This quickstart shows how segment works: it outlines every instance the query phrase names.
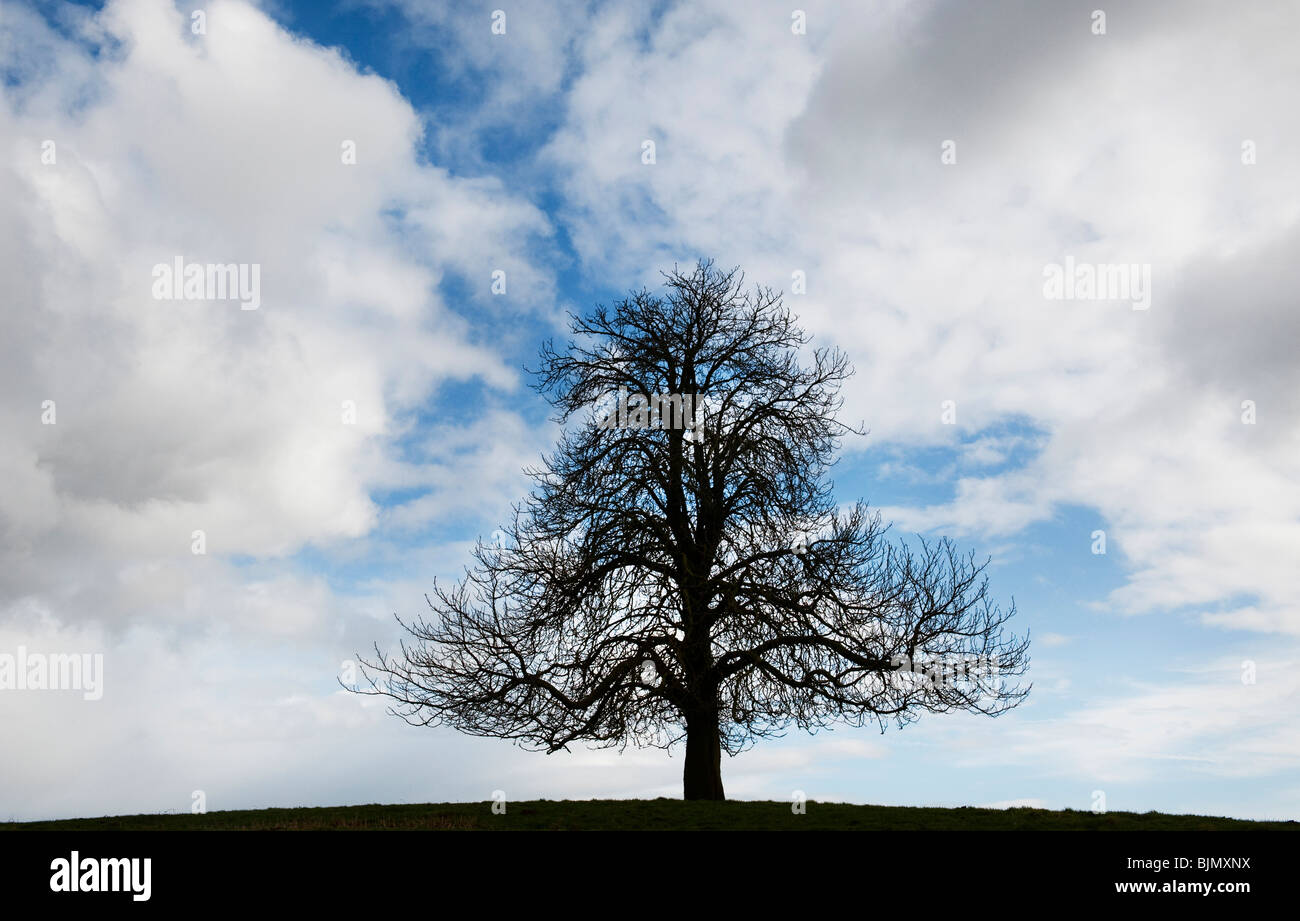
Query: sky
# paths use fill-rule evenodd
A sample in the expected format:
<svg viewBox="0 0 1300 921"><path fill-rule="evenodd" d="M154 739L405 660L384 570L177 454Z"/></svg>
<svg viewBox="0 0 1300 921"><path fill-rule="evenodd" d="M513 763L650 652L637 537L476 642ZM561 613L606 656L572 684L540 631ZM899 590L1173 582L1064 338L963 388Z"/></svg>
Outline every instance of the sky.
<svg viewBox="0 0 1300 921"><path fill-rule="evenodd" d="M524 369L573 312L659 282L661 271L705 256L779 290L817 344L839 346L855 366L842 415L870 432L845 442L833 478L839 500L867 499L903 534L946 535L989 560L990 589L1032 636L1029 701L1004 716L930 715L900 731L846 728L764 742L722 765L729 797L913 805L1031 806L1300 818L1300 310L1300 56L1300 5L1212 2L896 2L418 3L413 0L0 3L0 483L0 654L101 654L102 692L0 688L0 820L351 803L680 796L682 751L577 749L552 755L405 723L338 685L360 655L394 645L436 579L453 579L529 488L524 475L560 433ZM258 309L224 298L156 298L156 267L177 260L260 267ZM1130 290L1050 292L1052 267L1132 267Z"/></svg>

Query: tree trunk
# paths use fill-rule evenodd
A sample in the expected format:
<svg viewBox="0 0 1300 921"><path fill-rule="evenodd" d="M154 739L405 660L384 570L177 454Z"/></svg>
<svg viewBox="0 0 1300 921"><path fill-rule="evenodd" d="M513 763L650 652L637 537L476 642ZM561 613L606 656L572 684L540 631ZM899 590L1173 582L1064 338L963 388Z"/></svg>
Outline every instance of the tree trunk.
<svg viewBox="0 0 1300 921"><path fill-rule="evenodd" d="M687 717L687 741L683 776L684 786L684 800L725 800L721 774L721 751L718 714L716 708L699 711Z"/></svg>

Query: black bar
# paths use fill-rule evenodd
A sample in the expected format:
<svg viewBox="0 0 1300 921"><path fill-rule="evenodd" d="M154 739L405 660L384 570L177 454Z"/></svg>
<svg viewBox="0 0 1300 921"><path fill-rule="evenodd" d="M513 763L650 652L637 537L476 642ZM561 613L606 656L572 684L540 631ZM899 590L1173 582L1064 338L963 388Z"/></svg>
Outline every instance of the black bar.
<svg viewBox="0 0 1300 921"><path fill-rule="evenodd" d="M660 907L667 913L688 888L704 885L717 894L719 907L750 903L812 906L808 899L832 898L876 910L887 905L917 911L924 917L947 917L948 910L1109 903L1169 904L1179 911L1192 904L1225 911L1261 898L1270 902L1294 896L1293 857L1296 839L1283 832L804 832L602 832L557 834L541 832L137 832L19 831L0 834L0 896L7 907L30 902L92 910L113 903L128 910L192 908L428 907L447 915L458 905L538 911L569 910L585 903L610 909L609 897L620 898L629 910ZM131 892L53 892L53 862L77 858L150 858L149 900L136 901ZM1249 892L1162 892L1163 885L1249 884ZM1156 892L1118 892L1116 884L1155 883Z"/></svg>

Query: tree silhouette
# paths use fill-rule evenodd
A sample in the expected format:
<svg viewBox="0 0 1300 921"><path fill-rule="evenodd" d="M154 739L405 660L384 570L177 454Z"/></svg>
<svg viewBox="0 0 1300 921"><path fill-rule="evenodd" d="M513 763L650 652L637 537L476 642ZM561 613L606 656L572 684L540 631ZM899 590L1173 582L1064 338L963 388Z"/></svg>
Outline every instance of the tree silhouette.
<svg viewBox="0 0 1300 921"><path fill-rule="evenodd" d="M738 753L759 738L841 722L906 725L923 712L966 710L996 715L1020 703L1030 689L1005 682L1026 669L1028 640L1002 634L1015 606L1001 611L988 597L984 567L948 542L892 540L864 503L837 509L827 476L842 435L863 432L836 422L840 385L852 372L841 352L813 348L774 291L746 291L739 270L722 271L706 260L688 272L667 272L663 296L644 290L570 321L574 338L561 349L545 344L535 382L567 427L554 453L528 472L536 484L495 543L478 543L463 580L427 599L434 617L401 624L409 633L398 654L362 661L366 692L395 699L394 712L416 725L448 725L471 734L505 738L553 752L576 742L669 747L685 739L684 794L687 799L724 799L720 752ZM699 397L685 420L642 410L661 394ZM612 416L609 396L622 391L626 412Z"/></svg>

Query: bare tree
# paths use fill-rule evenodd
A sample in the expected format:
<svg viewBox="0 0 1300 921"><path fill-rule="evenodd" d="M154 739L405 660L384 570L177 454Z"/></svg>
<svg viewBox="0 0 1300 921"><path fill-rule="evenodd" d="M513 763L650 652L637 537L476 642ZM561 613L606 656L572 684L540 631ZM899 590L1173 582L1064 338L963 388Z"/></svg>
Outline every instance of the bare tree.
<svg viewBox="0 0 1300 921"><path fill-rule="evenodd" d="M685 739L684 794L687 799L724 799L720 752L736 753L763 737L840 722L906 725L923 712L964 710L996 715L1018 704L1030 689L1006 682L1026 669L1028 641L1002 632L1015 607L1003 611L989 600L984 568L947 541L894 541L864 503L837 509L827 477L842 435L863 432L836 422L840 385L852 372L839 351L812 348L776 292L744 289L742 275L703 261L688 272L667 272L663 296L644 290L571 321L572 342L543 346L535 387L549 398L566 430L553 455L528 472L536 486L503 530L506 540L477 546L463 581L428 598L434 617L408 624L400 652L363 662L364 693L387 695L406 721L508 739L553 752L576 742L669 746ZM699 397L684 426L640 410L661 394ZM635 405L631 424L610 425L608 396L621 389Z"/></svg>

